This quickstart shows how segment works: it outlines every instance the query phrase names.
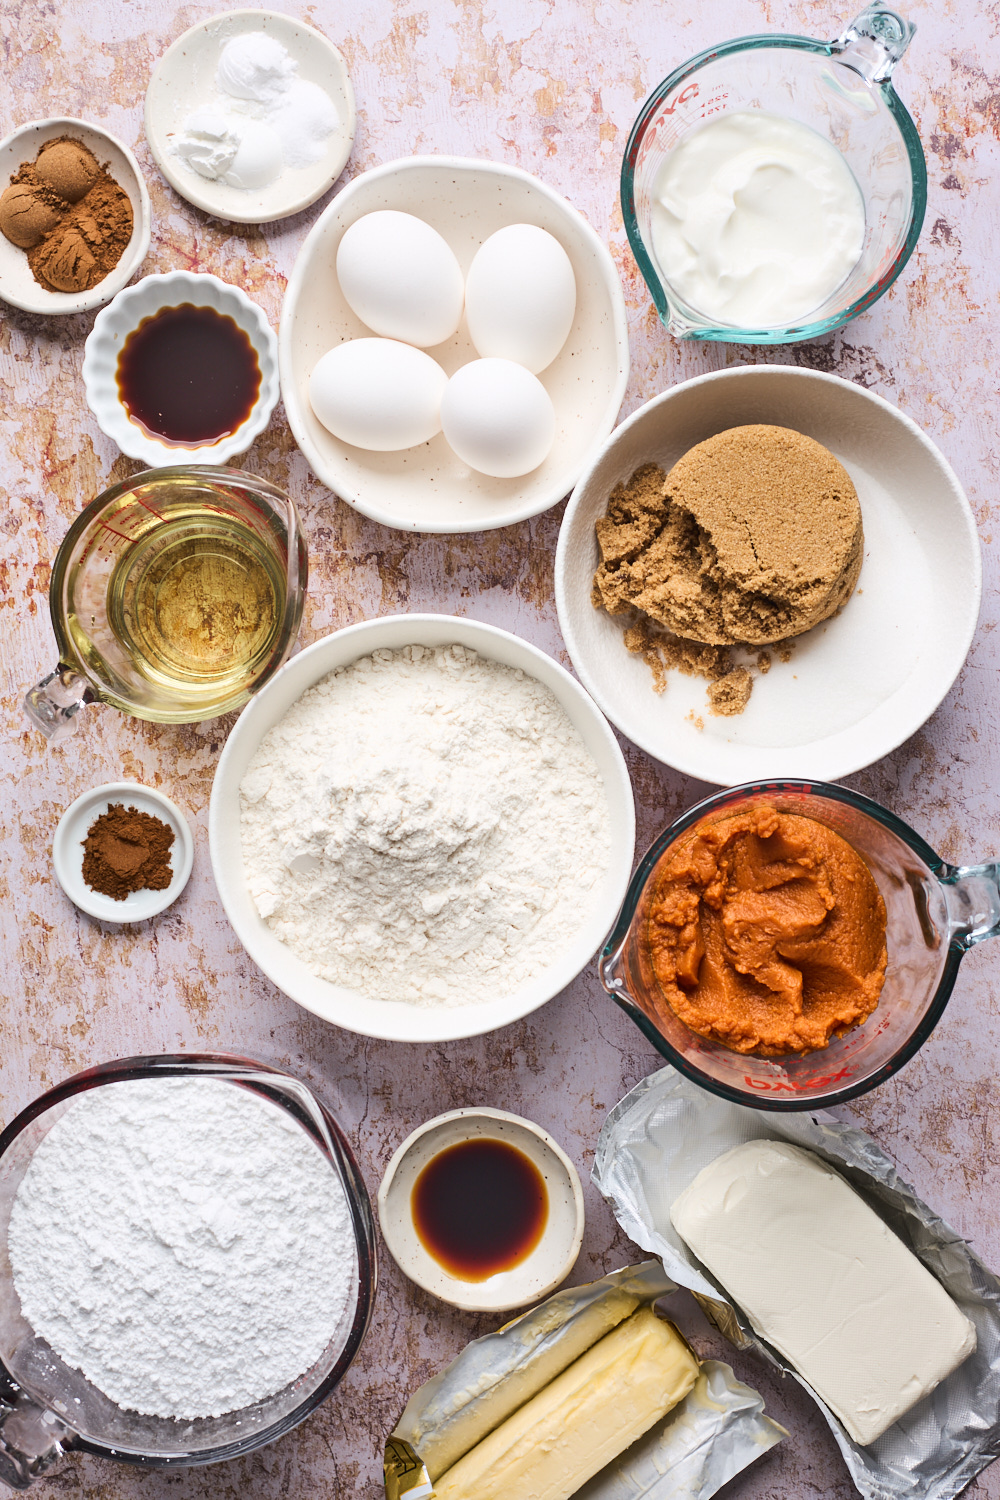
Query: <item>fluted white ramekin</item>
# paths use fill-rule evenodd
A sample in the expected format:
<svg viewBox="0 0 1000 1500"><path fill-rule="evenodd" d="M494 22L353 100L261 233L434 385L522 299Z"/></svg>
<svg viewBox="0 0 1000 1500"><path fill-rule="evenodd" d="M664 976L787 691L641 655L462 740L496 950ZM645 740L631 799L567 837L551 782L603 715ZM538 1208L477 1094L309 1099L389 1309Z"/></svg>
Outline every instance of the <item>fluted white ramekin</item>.
<svg viewBox="0 0 1000 1500"><path fill-rule="evenodd" d="M120 292L98 315L86 343L82 370L87 401L103 431L129 456L154 467L192 463L219 464L244 451L266 427L279 397L277 338L261 308L240 289L210 274L179 271L149 276ZM155 439L131 419L118 391L117 363L126 339L143 320L166 308L188 304L210 308L231 319L246 333L256 353L261 371L261 386L255 403L244 422L232 433L213 443L188 447Z"/></svg>

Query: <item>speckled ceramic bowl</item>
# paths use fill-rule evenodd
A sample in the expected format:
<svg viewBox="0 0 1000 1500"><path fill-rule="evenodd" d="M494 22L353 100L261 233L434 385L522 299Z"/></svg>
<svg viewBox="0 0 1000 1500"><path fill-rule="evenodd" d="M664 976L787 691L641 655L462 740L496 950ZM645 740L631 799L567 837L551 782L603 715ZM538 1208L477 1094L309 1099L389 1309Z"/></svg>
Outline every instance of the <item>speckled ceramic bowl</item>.
<svg viewBox="0 0 1000 1500"><path fill-rule="evenodd" d="M302 211L329 190L347 162L352 147L356 125L355 98L344 57L326 36L296 17L261 9L243 9L216 15L191 27L174 41L154 68L145 99L145 129L150 148L161 172L174 189L196 207L220 219L240 223L272 222ZM339 125L326 141L322 157L309 167L285 167L274 182L257 190L242 190L202 177L173 153L173 143L189 115L212 96L219 56L227 41L250 32L263 32L283 46L298 66L299 77L325 90L337 110Z"/></svg>
<svg viewBox="0 0 1000 1500"><path fill-rule="evenodd" d="M89 311L102 306L118 293L138 271L148 251L151 231L150 198L136 158L126 145L100 126L71 117L55 117L24 124L0 141L0 193L23 163L33 161L42 145L61 136L73 136L89 148L129 198L133 213L133 233L118 265L94 287L84 293L66 293L49 290L35 280L24 251L0 235L0 297L21 310L48 315L66 315Z"/></svg>
<svg viewBox="0 0 1000 1500"><path fill-rule="evenodd" d="M364 514L388 526L416 532L465 533L510 525L542 512L566 496L612 429L623 400L629 372L628 336L622 287L609 250L578 211L549 187L519 169L501 163L437 156L391 162L362 174L341 191L317 221L306 240L289 281L281 316L279 343L282 392L292 432L318 478ZM383 208L411 213L431 224L448 241L465 273L481 243L507 224L528 222L551 232L569 254L577 284L576 316L565 347L539 378L553 401L557 422L556 440L547 460L529 474L513 479L491 478L464 465L440 433L426 444L395 452L370 452L339 441L314 416L308 398L308 380L318 359L336 344L372 335L348 307L334 272L337 248L346 229L365 214ZM476 357L464 319L455 337L428 351L449 374Z"/></svg>

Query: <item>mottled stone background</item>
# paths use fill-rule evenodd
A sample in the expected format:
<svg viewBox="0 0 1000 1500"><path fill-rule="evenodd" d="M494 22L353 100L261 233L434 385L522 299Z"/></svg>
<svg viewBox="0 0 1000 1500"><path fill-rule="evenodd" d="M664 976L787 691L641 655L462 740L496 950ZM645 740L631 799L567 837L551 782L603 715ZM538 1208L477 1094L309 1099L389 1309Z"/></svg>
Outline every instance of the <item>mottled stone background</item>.
<svg viewBox="0 0 1000 1500"><path fill-rule="evenodd" d="M79 364L92 317L44 320L0 306L0 629L4 722L0 1110L7 1121L40 1091L85 1065L117 1055L189 1048L241 1048L283 1064L318 1088L348 1128L372 1194L393 1148L421 1120L451 1106L486 1104L523 1112L554 1132L586 1175L604 1112L658 1061L634 1026L605 999L592 970L527 1021L480 1040L424 1047L383 1044L335 1030L299 1010L255 971L226 923L211 877L205 824L212 774L229 721L198 729L153 727L93 708L70 748L48 750L20 717L21 692L56 661L45 600L51 562L69 521L101 488L136 469L100 431L84 403ZM728 36L771 28L832 37L851 12L807 0L435 0L428 6L396 0L283 7L325 31L345 52L359 101L359 136L344 179L401 154L446 152L512 161L564 192L612 247L626 288L634 364L624 412L686 376L762 357L752 348L673 343L659 325L625 244L617 195L619 157L644 95L685 56ZM987 563L984 614L968 663L942 707L918 735L851 783L896 810L955 862L999 853L995 494L1000 464L996 392L1000 224L994 187L1000 107L998 6L978 0L905 0L919 32L897 76L929 157L930 203L919 249L889 295L839 335L762 356L839 373L894 401L933 437L960 475L978 518ZM279 224L235 231L193 210L161 181L142 135L142 100L150 70L169 42L213 7L160 0L5 0L0 5L0 134L30 119L64 113L102 122L136 150L150 189L155 223L146 272L198 267L244 285L277 326L285 283L305 234L324 204ZM561 507L530 523L472 538L411 537L369 524L316 482L294 446L281 410L243 462L292 492L305 517L312 567L302 642L356 620L404 609L465 613L521 633L566 663L553 602L552 563ZM451 1312L406 1284L386 1255L373 1329L337 1394L293 1435L237 1464L175 1474L145 1473L79 1456L36 1486L40 1500L77 1493L91 1497L379 1496L381 1443L410 1391L494 1320ZM921 1054L894 1080L842 1113L871 1131L926 1198L1000 1268L1000 1037L996 949L986 944L967 957L949 1010ZM161 786L186 809L198 833L194 874L184 897L159 920L125 931L91 921L73 908L53 879L49 847L60 812L89 785L126 778ZM841 1499L855 1493L822 1421L798 1389L744 1358L726 1354L792 1436L729 1489L733 1496ZM626 746L639 805L640 847L705 790ZM587 1234L573 1280L585 1280L636 1257L589 1184ZM723 1350L695 1307L679 1301L679 1318L702 1353ZM1000 1498L1000 1467L971 1488Z"/></svg>

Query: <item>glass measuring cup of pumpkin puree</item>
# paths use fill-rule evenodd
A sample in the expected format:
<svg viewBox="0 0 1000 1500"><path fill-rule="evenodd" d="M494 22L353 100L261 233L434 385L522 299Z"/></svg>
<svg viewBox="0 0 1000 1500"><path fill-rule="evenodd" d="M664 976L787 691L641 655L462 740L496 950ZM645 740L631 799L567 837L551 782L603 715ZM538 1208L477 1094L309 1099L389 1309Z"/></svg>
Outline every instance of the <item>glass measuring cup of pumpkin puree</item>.
<svg viewBox="0 0 1000 1500"><path fill-rule="evenodd" d="M952 867L907 824L872 800L843 787L814 781L776 780L748 784L723 791L697 804L660 835L637 868L619 918L598 962L603 986L665 1058L687 1077L726 1100L765 1110L794 1111L841 1103L864 1094L894 1075L923 1045L942 1016L964 955L976 943L1000 933L1000 863ZM877 1006L863 1023L831 1039L828 1046L806 1054L766 1057L740 1053L690 1030L672 1010L656 979L647 930L666 858L678 840L693 827L762 805L813 820L838 833L866 862L886 906L888 967Z"/></svg>
<svg viewBox="0 0 1000 1500"><path fill-rule="evenodd" d="M887 5L872 3L832 41L781 33L744 36L721 43L681 63L648 97L632 129L621 168L621 199L624 222L634 257L650 291L660 319L676 338L775 344L816 338L841 326L879 299L899 276L916 244L924 218L927 192L926 162L915 125L892 85L892 75L916 28ZM740 111L766 112L808 127L835 147L848 166L864 200L865 228L862 254L844 281L807 315L780 326L751 328L725 323L686 303L655 252L654 217L657 178L668 155L706 123Z"/></svg>
<svg viewBox="0 0 1000 1500"><path fill-rule="evenodd" d="M294 502L276 487L255 476L222 467L192 466L148 470L102 493L81 513L66 535L54 563L49 594L50 614L59 652L58 667L28 692L24 705L31 722L53 741L75 730L79 712L87 703L104 702L134 717L165 723L202 722L238 708L285 662L299 630L307 580L307 550Z"/></svg>

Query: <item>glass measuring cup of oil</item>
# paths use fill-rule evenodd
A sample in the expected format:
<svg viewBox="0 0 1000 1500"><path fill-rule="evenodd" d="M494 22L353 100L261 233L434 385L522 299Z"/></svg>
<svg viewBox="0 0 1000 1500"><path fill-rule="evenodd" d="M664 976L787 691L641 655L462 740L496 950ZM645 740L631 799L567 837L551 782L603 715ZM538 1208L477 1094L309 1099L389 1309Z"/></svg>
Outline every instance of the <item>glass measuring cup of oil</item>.
<svg viewBox="0 0 1000 1500"><path fill-rule="evenodd" d="M916 244L925 215L927 188L926 163L916 127L892 85L892 75L916 28L891 8L874 0L832 42L782 33L743 36L714 46L677 67L648 97L633 127L621 168L621 204L631 248L662 322L676 338L773 345L820 337L860 314L885 293L904 268ZM844 282L808 315L778 327L748 328L713 320L685 301L657 256L654 231L657 177L667 156L703 125L719 116L740 111L762 111L805 124L838 149L865 199L865 234L861 256Z"/></svg>
<svg viewBox="0 0 1000 1500"><path fill-rule="evenodd" d="M25 708L30 720L52 741L74 731L80 709L92 701L105 702L134 717L166 723L199 722L239 708L286 660L299 630L307 578L307 548L294 503L278 488L255 476L223 467L193 466L148 470L106 491L84 510L67 533L54 563L49 595L50 611L59 651L59 666L26 694Z"/></svg>

